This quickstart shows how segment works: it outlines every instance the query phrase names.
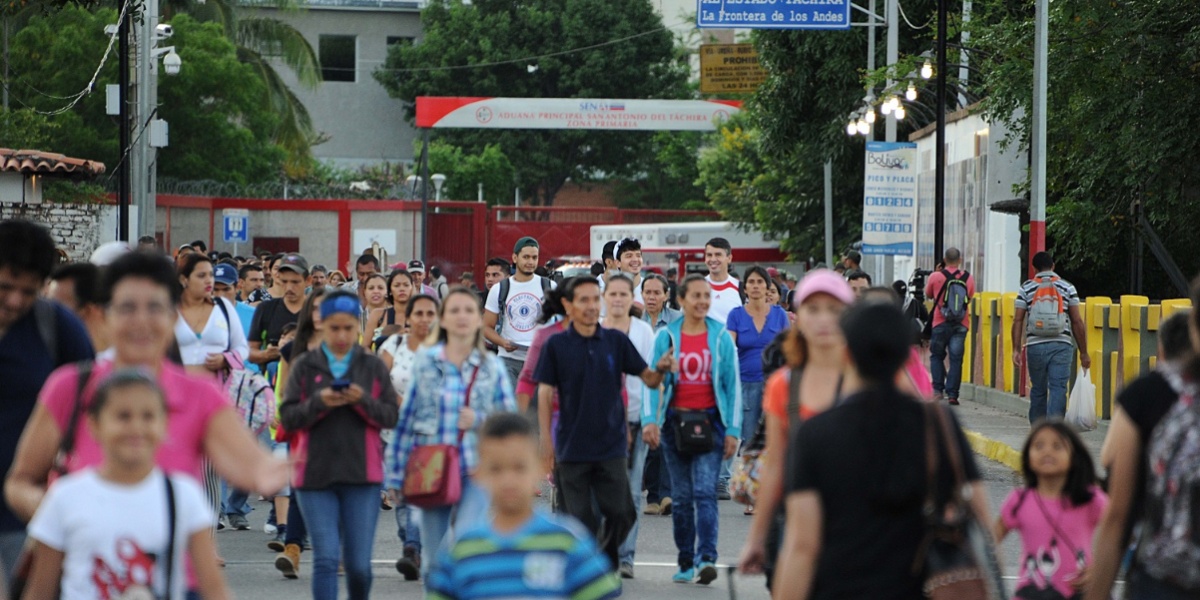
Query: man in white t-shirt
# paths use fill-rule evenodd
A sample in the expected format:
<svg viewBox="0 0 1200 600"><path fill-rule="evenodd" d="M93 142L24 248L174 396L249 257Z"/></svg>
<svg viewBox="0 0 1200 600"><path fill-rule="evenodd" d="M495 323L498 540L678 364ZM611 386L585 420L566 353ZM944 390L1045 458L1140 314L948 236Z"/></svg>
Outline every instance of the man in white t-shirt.
<svg viewBox="0 0 1200 600"><path fill-rule="evenodd" d="M639 240L632 238L624 238L615 245L613 255L619 270L630 277L634 284L634 304L643 309L645 305L641 289L642 279L641 272L643 264L642 250Z"/></svg>
<svg viewBox="0 0 1200 600"><path fill-rule="evenodd" d="M717 237L707 241L705 248L705 261L710 273L706 278L711 288L711 304L707 316L725 324L730 312L735 308L744 304L740 290L740 282L729 275L729 267L732 261L732 252L730 243L725 238Z"/></svg>
<svg viewBox="0 0 1200 600"><path fill-rule="evenodd" d="M514 386L524 365L528 350L538 326L544 300L548 292L556 286L552 280L535 275L539 259L539 244L533 237L523 237L514 245L513 258L515 273L490 289L485 303L484 324L484 334L486 339L497 346L499 356L505 364ZM497 329L498 322L501 326L498 334Z"/></svg>

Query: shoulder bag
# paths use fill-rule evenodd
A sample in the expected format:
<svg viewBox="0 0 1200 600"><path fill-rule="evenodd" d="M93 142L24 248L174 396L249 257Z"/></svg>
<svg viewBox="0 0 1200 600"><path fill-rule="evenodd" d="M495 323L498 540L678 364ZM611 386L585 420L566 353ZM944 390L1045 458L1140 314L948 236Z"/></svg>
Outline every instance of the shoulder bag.
<svg viewBox="0 0 1200 600"><path fill-rule="evenodd" d="M461 448L464 432L461 428L457 434L457 442L453 445L447 444L418 445L413 448L405 468L405 477L402 493L407 503L420 508L428 508L455 505L462 495ZM469 407L470 397L474 384L483 365L481 364L474 370L464 396L463 407Z"/></svg>
<svg viewBox="0 0 1200 600"><path fill-rule="evenodd" d="M1006 600L1006 591L1002 582L994 544L990 535L975 516L964 493L968 486L961 456L962 449L947 417L937 405L923 404L925 415L926 493L924 504L926 535L914 559L914 572L922 576L925 595L933 600ZM942 506L937 503L937 487L939 436L953 473L950 500Z"/></svg>
<svg viewBox="0 0 1200 600"><path fill-rule="evenodd" d="M757 425L755 432L746 444L734 466L734 471L730 480L730 492L734 501L747 506L754 506L760 485L760 477L765 457L766 435L766 416L764 412ZM789 374L789 397L786 410L789 417L799 420L799 397L800 369L792 369Z"/></svg>

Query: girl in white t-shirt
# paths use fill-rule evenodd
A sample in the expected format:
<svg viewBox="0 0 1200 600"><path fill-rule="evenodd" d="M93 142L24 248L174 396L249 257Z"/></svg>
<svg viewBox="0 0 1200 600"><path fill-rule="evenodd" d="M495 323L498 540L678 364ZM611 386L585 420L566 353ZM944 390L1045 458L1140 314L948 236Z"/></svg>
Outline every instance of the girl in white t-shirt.
<svg viewBox="0 0 1200 600"><path fill-rule="evenodd" d="M28 528L29 537L35 541L32 569L24 598L38 600L150 600L155 599L184 600L188 590L186 560L190 555L200 595L207 600L229 598L229 592L217 562L215 544L208 530L214 517L197 482L183 475L166 475L155 465L155 457L166 431L167 415L163 392L150 376L134 369L114 371L98 388L86 415L86 425L103 450L104 458L100 466L62 477L50 488Z"/></svg>

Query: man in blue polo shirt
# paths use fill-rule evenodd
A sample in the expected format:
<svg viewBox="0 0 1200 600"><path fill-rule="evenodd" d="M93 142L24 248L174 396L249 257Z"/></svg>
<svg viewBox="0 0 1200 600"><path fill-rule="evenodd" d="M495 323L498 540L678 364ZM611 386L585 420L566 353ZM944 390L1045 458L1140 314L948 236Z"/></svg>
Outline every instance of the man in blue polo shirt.
<svg viewBox="0 0 1200 600"><path fill-rule="evenodd" d="M623 375L638 376L652 389L661 384L664 374L675 368L674 355L669 352L651 371L625 333L599 327L601 297L599 280L581 275L568 281L563 291L563 304L572 320L569 329L549 338L543 348L537 367L539 422L541 426L543 456L562 493L564 513L578 519L597 537L613 565L619 565L619 548L636 520L626 465L630 441L626 418L627 411L622 399ZM551 408L556 387L559 395L558 429L550 436Z"/></svg>
<svg viewBox="0 0 1200 600"><path fill-rule="evenodd" d="M38 298L38 294L59 259L52 237L45 228L26 220L0 221L0 379L4 384L0 389L0 472L7 473L12 463L21 434L34 409L41 388L52 371L61 365L93 358L93 348L87 330L78 318L62 305ZM0 581L10 579L25 538L24 523L15 516L0 496Z"/></svg>

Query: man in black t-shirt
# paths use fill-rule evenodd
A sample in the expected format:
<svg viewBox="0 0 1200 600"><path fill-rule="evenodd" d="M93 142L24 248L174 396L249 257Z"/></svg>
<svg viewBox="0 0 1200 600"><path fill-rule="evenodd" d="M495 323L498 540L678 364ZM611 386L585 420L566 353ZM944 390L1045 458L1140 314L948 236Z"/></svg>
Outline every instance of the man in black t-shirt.
<svg viewBox="0 0 1200 600"><path fill-rule="evenodd" d="M278 271L275 279L279 287L283 289L282 297L263 302L257 307L252 321L248 340L250 347L250 362L261 365L268 374L268 379L273 380L277 363L280 357L279 344L283 327L289 323L296 323L305 298L304 292L308 284L309 273L307 261L298 254L287 254L278 260Z"/></svg>

